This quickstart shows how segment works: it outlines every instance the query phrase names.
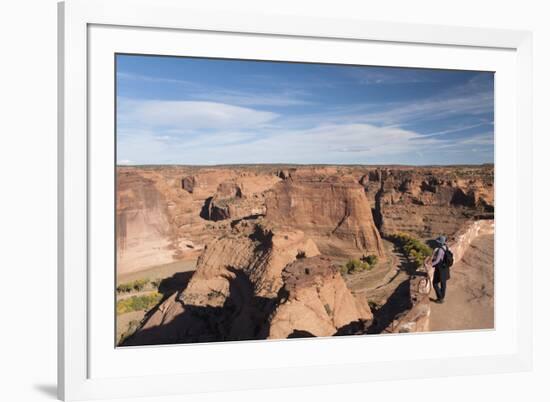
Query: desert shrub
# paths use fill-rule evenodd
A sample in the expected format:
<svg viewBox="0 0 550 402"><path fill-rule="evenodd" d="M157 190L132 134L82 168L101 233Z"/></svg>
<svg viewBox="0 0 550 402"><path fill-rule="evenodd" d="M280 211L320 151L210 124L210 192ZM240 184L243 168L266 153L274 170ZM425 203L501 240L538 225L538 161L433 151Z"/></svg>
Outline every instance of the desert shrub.
<svg viewBox="0 0 550 402"><path fill-rule="evenodd" d="M129 293L133 291L141 291L145 289L150 282L150 280L148 279L138 279L140 280L135 280L131 282L121 284L117 286L117 293Z"/></svg>
<svg viewBox="0 0 550 402"><path fill-rule="evenodd" d="M351 274L360 272L372 269L372 266L365 261L365 262L355 259L351 259L346 262L346 264L341 267L341 272L345 274Z"/></svg>
<svg viewBox="0 0 550 402"><path fill-rule="evenodd" d="M306 255L305 251L299 250L296 256L297 259L302 259L306 257Z"/></svg>
<svg viewBox="0 0 550 402"><path fill-rule="evenodd" d="M151 281L151 285L154 289L158 289L159 288L162 281L162 279L158 278L156 279Z"/></svg>
<svg viewBox="0 0 550 402"><path fill-rule="evenodd" d="M132 285L129 283L124 283L126 284L121 284L117 286L117 293L128 293L132 291Z"/></svg>
<svg viewBox="0 0 550 402"><path fill-rule="evenodd" d="M150 309L160 302L162 298L162 294L156 292L146 295L134 296L121 300L117 301L117 314L122 314L134 311L146 311Z"/></svg>
<svg viewBox="0 0 550 402"><path fill-rule="evenodd" d="M398 234L391 235L390 238L397 243L397 244L403 251L405 255L410 262L414 263L417 268L421 267L427 257L431 256L433 251L430 247L420 240L413 237L413 236L403 233L396 233Z"/></svg>
<svg viewBox="0 0 550 402"><path fill-rule="evenodd" d="M375 255L368 255L365 260L370 266L374 266L376 265L378 261L378 257Z"/></svg>
<svg viewBox="0 0 550 402"><path fill-rule="evenodd" d="M136 291L141 291L149 284L150 280L148 279L141 279L139 280L135 280L133 283L133 289Z"/></svg>

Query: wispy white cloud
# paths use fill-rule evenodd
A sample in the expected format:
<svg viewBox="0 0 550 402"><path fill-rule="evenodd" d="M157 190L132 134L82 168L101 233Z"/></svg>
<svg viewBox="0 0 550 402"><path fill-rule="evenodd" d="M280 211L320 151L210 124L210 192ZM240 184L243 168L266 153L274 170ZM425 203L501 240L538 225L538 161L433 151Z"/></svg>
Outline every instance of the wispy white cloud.
<svg viewBox="0 0 550 402"><path fill-rule="evenodd" d="M213 91L195 95L193 96L197 99L201 99L242 106L270 106L281 107L312 104L314 103L306 99L304 91L285 91L278 93L257 93L242 91L233 91L222 90L218 91Z"/></svg>
<svg viewBox="0 0 550 402"><path fill-rule="evenodd" d="M158 77L146 75L124 72L119 72L115 75L117 75L117 79L139 81L151 83L161 83L170 84L183 85L191 87L199 87L195 82L185 80L162 77Z"/></svg>
<svg viewBox="0 0 550 402"><path fill-rule="evenodd" d="M422 150L429 146L438 146L446 142L442 139L424 138L416 132L395 128L378 127L366 124L340 124L338 125L321 125L308 130L293 130L281 129L264 131L259 135L249 132L228 132L222 131L204 134L197 138L182 137L179 141L166 144L158 140L152 132L121 137L120 157L142 160L150 158L155 154L154 158L162 163L207 164L238 163L275 163L279 162L296 163L374 163L381 158L395 158L395 163L399 160L397 156Z"/></svg>
<svg viewBox="0 0 550 402"><path fill-rule="evenodd" d="M457 141L457 145L461 145L476 146L476 145L483 146L483 145L492 146L494 145L494 133L482 133L484 134L473 135L475 136L465 138Z"/></svg>
<svg viewBox="0 0 550 402"><path fill-rule="evenodd" d="M452 162L450 155L460 154L460 160L468 160L474 151L490 161L492 157L493 133L456 135L451 134L475 129L493 123L485 117L493 111L493 87L484 81L475 79L438 95L416 101L365 104L323 105L308 113L272 112L278 106L308 105L308 93L304 91L281 91L271 94L221 90L198 90L193 99L177 100L142 100L118 98L118 162L133 161L129 164L165 163L198 164L255 163L415 163ZM434 132L422 133L409 128L418 122L449 121L457 117L459 121Z"/></svg>
<svg viewBox="0 0 550 402"><path fill-rule="evenodd" d="M459 126L424 134L429 135L442 135L469 129L493 123L485 117L493 112L494 106L494 97L492 86L488 85L486 80L472 79L465 84L457 86L437 95L413 101L362 103L329 107L321 112L307 113L288 117L288 122L298 127L305 127L314 125L319 123L320 119L325 122L338 123L343 121L349 123L362 123L382 126L405 127L420 123L442 121L446 119L460 117L463 122Z"/></svg>
<svg viewBox="0 0 550 402"><path fill-rule="evenodd" d="M347 74L356 80L360 85L385 85L408 84L425 83L436 82L433 78L421 73L419 70L413 69L401 69L397 70L389 69L384 70L380 68L366 69L363 67L357 67L345 70Z"/></svg>
<svg viewBox="0 0 550 402"><path fill-rule="evenodd" d="M221 103L201 101L176 101L154 100L134 100L122 98L118 100L118 118L121 125L130 125L136 127L173 128L185 130L216 129L222 129L226 130L235 128L258 127L275 119L279 115L275 113Z"/></svg>
<svg viewBox="0 0 550 402"><path fill-rule="evenodd" d="M389 124L409 124L420 121L427 121L463 115L480 116L491 112L493 107L493 95L489 92L484 92L454 97L437 97L420 101L390 105L384 110L378 112L366 113L364 116L365 121L374 123Z"/></svg>
<svg viewBox="0 0 550 402"><path fill-rule="evenodd" d="M425 137L434 136L448 135L447 134L460 132L483 126L492 125L492 122L483 121L483 122L475 124L463 125L444 130L433 132L426 134L422 135Z"/></svg>
<svg viewBox="0 0 550 402"><path fill-rule="evenodd" d="M185 97L185 100L206 101L241 106L268 106L283 107L314 104L308 98L309 94L306 90L286 89L280 89L269 92L264 92L241 90L230 90L211 85L200 84L192 81L124 72L117 72L117 79L137 81L148 83L175 85L186 90L181 95Z"/></svg>

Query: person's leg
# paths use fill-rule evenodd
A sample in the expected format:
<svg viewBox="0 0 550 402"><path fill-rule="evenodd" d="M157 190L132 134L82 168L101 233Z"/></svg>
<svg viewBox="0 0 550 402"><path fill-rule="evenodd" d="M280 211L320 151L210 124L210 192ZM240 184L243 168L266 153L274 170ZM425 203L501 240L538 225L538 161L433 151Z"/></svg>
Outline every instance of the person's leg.
<svg viewBox="0 0 550 402"><path fill-rule="evenodd" d="M440 271L440 278L441 288L440 292L441 296L440 298L442 301L445 297L446 293L446 284L448 276L447 268Z"/></svg>
<svg viewBox="0 0 550 402"><path fill-rule="evenodd" d="M439 269L436 268L434 272L433 286L438 300L442 298L441 293L442 295L441 290L439 285L440 281L440 276Z"/></svg>

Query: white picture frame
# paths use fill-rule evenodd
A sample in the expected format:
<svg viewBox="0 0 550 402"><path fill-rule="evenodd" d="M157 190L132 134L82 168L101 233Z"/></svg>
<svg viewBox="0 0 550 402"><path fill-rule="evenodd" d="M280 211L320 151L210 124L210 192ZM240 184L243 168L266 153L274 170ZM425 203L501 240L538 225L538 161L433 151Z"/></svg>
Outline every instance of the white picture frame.
<svg viewBox="0 0 550 402"><path fill-rule="evenodd" d="M157 396L171 394L324 384L530 370L532 362L531 302L532 256L532 229L531 36L530 32L351 20L327 20L294 16L211 13L189 9L178 0L69 0L59 5L59 245L58 393L62 400ZM110 197L113 161L108 144L113 143L114 129L111 110L113 77L110 57L119 51L187 55L180 45L190 36L205 49L186 50L206 55L213 51L213 42L227 39L227 44L215 54L230 57L319 61L326 60L352 63L352 47L363 46L372 51L371 60L377 57L375 64L425 67L494 69L497 73L496 101L496 188L497 244L496 269L507 275L496 275L507 297L499 297L497 286L497 324L494 332L394 335L308 340L245 342L209 345L182 345L120 350L102 339L112 331L112 325L98 323L103 312L113 307L112 299L102 303L95 294L112 289L114 282L105 285L104 276L113 278L113 271L106 270L100 275L94 267L98 260L109 261L110 253L95 253L102 240L114 245L108 212L100 201ZM162 370L148 364L148 372L136 368L135 361L168 361L172 355L177 362L183 356L197 363L194 368L179 372L177 365L166 364ZM446 356L428 355L429 344L448 341L444 337L449 337L457 348ZM233 365L221 364L214 370L208 370L208 356L225 356ZM304 40L319 50L304 51ZM284 47L284 53L265 53L266 42L271 52ZM426 345L410 351L412 336L415 343ZM390 356L389 344L403 357ZM501 258L505 250L509 250L508 261ZM348 353L355 350L369 351L364 353ZM423 62L413 55L423 54Z"/></svg>

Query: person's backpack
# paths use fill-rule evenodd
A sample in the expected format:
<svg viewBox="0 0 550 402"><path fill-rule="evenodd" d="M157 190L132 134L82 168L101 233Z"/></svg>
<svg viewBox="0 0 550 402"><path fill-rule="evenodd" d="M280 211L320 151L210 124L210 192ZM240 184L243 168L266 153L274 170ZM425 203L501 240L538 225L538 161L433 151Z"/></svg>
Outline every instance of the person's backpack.
<svg viewBox="0 0 550 402"><path fill-rule="evenodd" d="M444 253L443 260L442 262L444 267L450 268L454 263L454 256L451 250L447 247L444 248Z"/></svg>

